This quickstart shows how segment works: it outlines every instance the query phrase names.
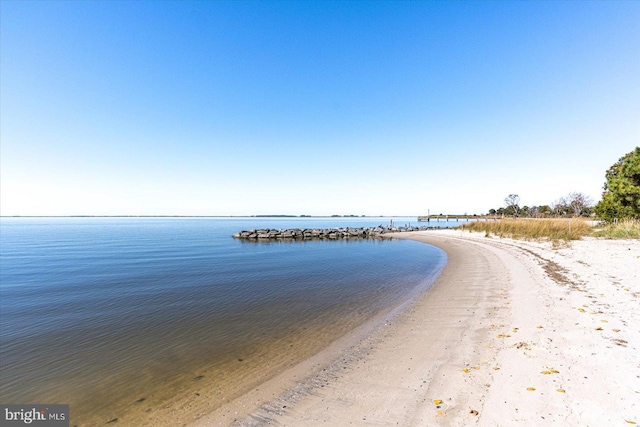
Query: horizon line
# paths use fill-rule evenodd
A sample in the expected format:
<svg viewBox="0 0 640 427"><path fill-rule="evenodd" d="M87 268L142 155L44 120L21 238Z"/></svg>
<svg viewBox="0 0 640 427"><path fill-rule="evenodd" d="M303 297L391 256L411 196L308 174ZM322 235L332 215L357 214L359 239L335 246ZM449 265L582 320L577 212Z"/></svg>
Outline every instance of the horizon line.
<svg viewBox="0 0 640 427"><path fill-rule="evenodd" d="M371 217L375 218L380 217L417 217L422 215L336 215L299 215L277 214L272 215L268 214L234 215L124 215L91 215L73 214L71 215L0 215L0 218L356 218Z"/></svg>

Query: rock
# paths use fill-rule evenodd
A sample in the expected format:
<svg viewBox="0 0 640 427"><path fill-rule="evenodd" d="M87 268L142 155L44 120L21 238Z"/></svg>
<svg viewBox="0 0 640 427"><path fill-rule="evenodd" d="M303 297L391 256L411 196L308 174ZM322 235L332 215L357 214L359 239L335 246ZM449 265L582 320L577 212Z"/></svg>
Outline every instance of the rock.
<svg viewBox="0 0 640 427"><path fill-rule="evenodd" d="M384 234L394 232L399 232L422 231L436 228L437 227L419 226L381 226L371 227L318 229L303 229L299 228L293 229L263 229L242 231L233 235L233 238L252 240L298 239L302 240L323 239L339 240L337 239L370 238L380 238Z"/></svg>

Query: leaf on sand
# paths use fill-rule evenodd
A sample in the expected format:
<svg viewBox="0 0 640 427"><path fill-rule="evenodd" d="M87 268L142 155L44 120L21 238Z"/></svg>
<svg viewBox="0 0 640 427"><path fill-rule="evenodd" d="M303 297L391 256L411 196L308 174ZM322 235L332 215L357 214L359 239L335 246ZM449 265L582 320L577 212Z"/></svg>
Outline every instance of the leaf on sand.
<svg viewBox="0 0 640 427"><path fill-rule="evenodd" d="M439 405L443 403L443 401L439 399L435 399L437 400L433 400L433 402L435 405Z"/></svg>
<svg viewBox="0 0 640 427"><path fill-rule="evenodd" d="M477 415L480 413L476 410L472 409L469 412L470 414L478 416Z"/></svg>
<svg viewBox="0 0 640 427"><path fill-rule="evenodd" d="M551 370L550 368L550 372L553 373L558 373L560 372L552 368Z"/></svg>
<svg viewBox="0 0 640 427"><path fill-rule="evenodd" d="M613 332L620 332L620 329L613 329Z"/></svg>
<svg viewBox="0 0 640 427"><path fill-rule="evenodd" d="M537 390L533 387L528 387L527 390L530 391L534 391Z"/></svg>
<svg viewBox="0 0 640 427"><path fill-rule="evenodd" d="M542 325L538 325L537 327L536 325L536 328L541 329L544 327Z"/></svg>
<svg viewBox="0 0 640 427"><path fill-rule="evenodd" d="M600 331L604 329L602 327L598 327L594 329L597 331Z"/></svg>
<svg viewBox="0 0 640 427"><path fill-rule="evenodd" d="M496 371L501 369L499 368L501 367L494 367L493 370L497 370Z"/></svg>
<svg viewBox="0 0 640 427"><path fill-rule="evenodd" d="M436 410L436 415L434 416L438 417L442 417L446 416L446 413L444 411L438 410L437 412Z"/></svg>
<svg viewBox="0 0 640 427"><path fill-rule="evenodd" d="M632 420L624 420L629 424L636 424L636 422Z"/></svg>
<svg viewBox="0 0 640 427"><path fill-rule="evenodd" d="M464 368L462 371L466 373L470 372L469 371L469 369L468 368Z"/></svg>
<svg viewBox="0 0 640 427"><path fill-rule="evenodd" d="M578 307L578 311L583 312L585 312L584 308L580 307L579 309Z"/></svg>
<svg viewBox="0 0 640 427"><path fill-rule="evenodd" d="M541 374L546 375L548 375L552 373L552 372L548 370L543 370L545 371L541 371Z"/></svg>
<svg viewBox="0 0 640 427"><path fill-rule="evenodd" d="M561 393L565 393L565 390L561 388L560 388L556 390L557 392Z"/></svg>

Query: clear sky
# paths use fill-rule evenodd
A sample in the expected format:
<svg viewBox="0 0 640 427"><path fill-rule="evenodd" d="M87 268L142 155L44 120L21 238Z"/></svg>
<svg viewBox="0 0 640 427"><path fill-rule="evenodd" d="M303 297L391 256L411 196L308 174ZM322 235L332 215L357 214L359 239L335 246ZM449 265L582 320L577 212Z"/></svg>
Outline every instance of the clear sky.
<svg viewBox="0 0 640 427"><path fill-rule="evenodd" d="M482 213L502 206L508 193L519 193L522 205L548 204L574 190L599 199L607 168L640 143L640 2L408 1L210 1L0 1L1 215L210 215L297 214L414 215L430 213Z"/></svg>

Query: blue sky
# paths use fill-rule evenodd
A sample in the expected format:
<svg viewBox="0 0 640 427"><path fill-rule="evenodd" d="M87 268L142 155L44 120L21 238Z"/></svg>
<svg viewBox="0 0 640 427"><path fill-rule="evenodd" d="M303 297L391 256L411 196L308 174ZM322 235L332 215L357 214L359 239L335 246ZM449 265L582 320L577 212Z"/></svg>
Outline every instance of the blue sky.
<svg viewBox="0 0 640 427"><path fill-rule="evenodd" d="M133 1L2 1L0 13L0 165L1 215L214 215L295 214L418 215L427 213L480 213L502 206L508 193L519 193L522 205L548 204L574 190L599 199L606 169L640 142L640 2L577 2L259 1Z"/></svg>

